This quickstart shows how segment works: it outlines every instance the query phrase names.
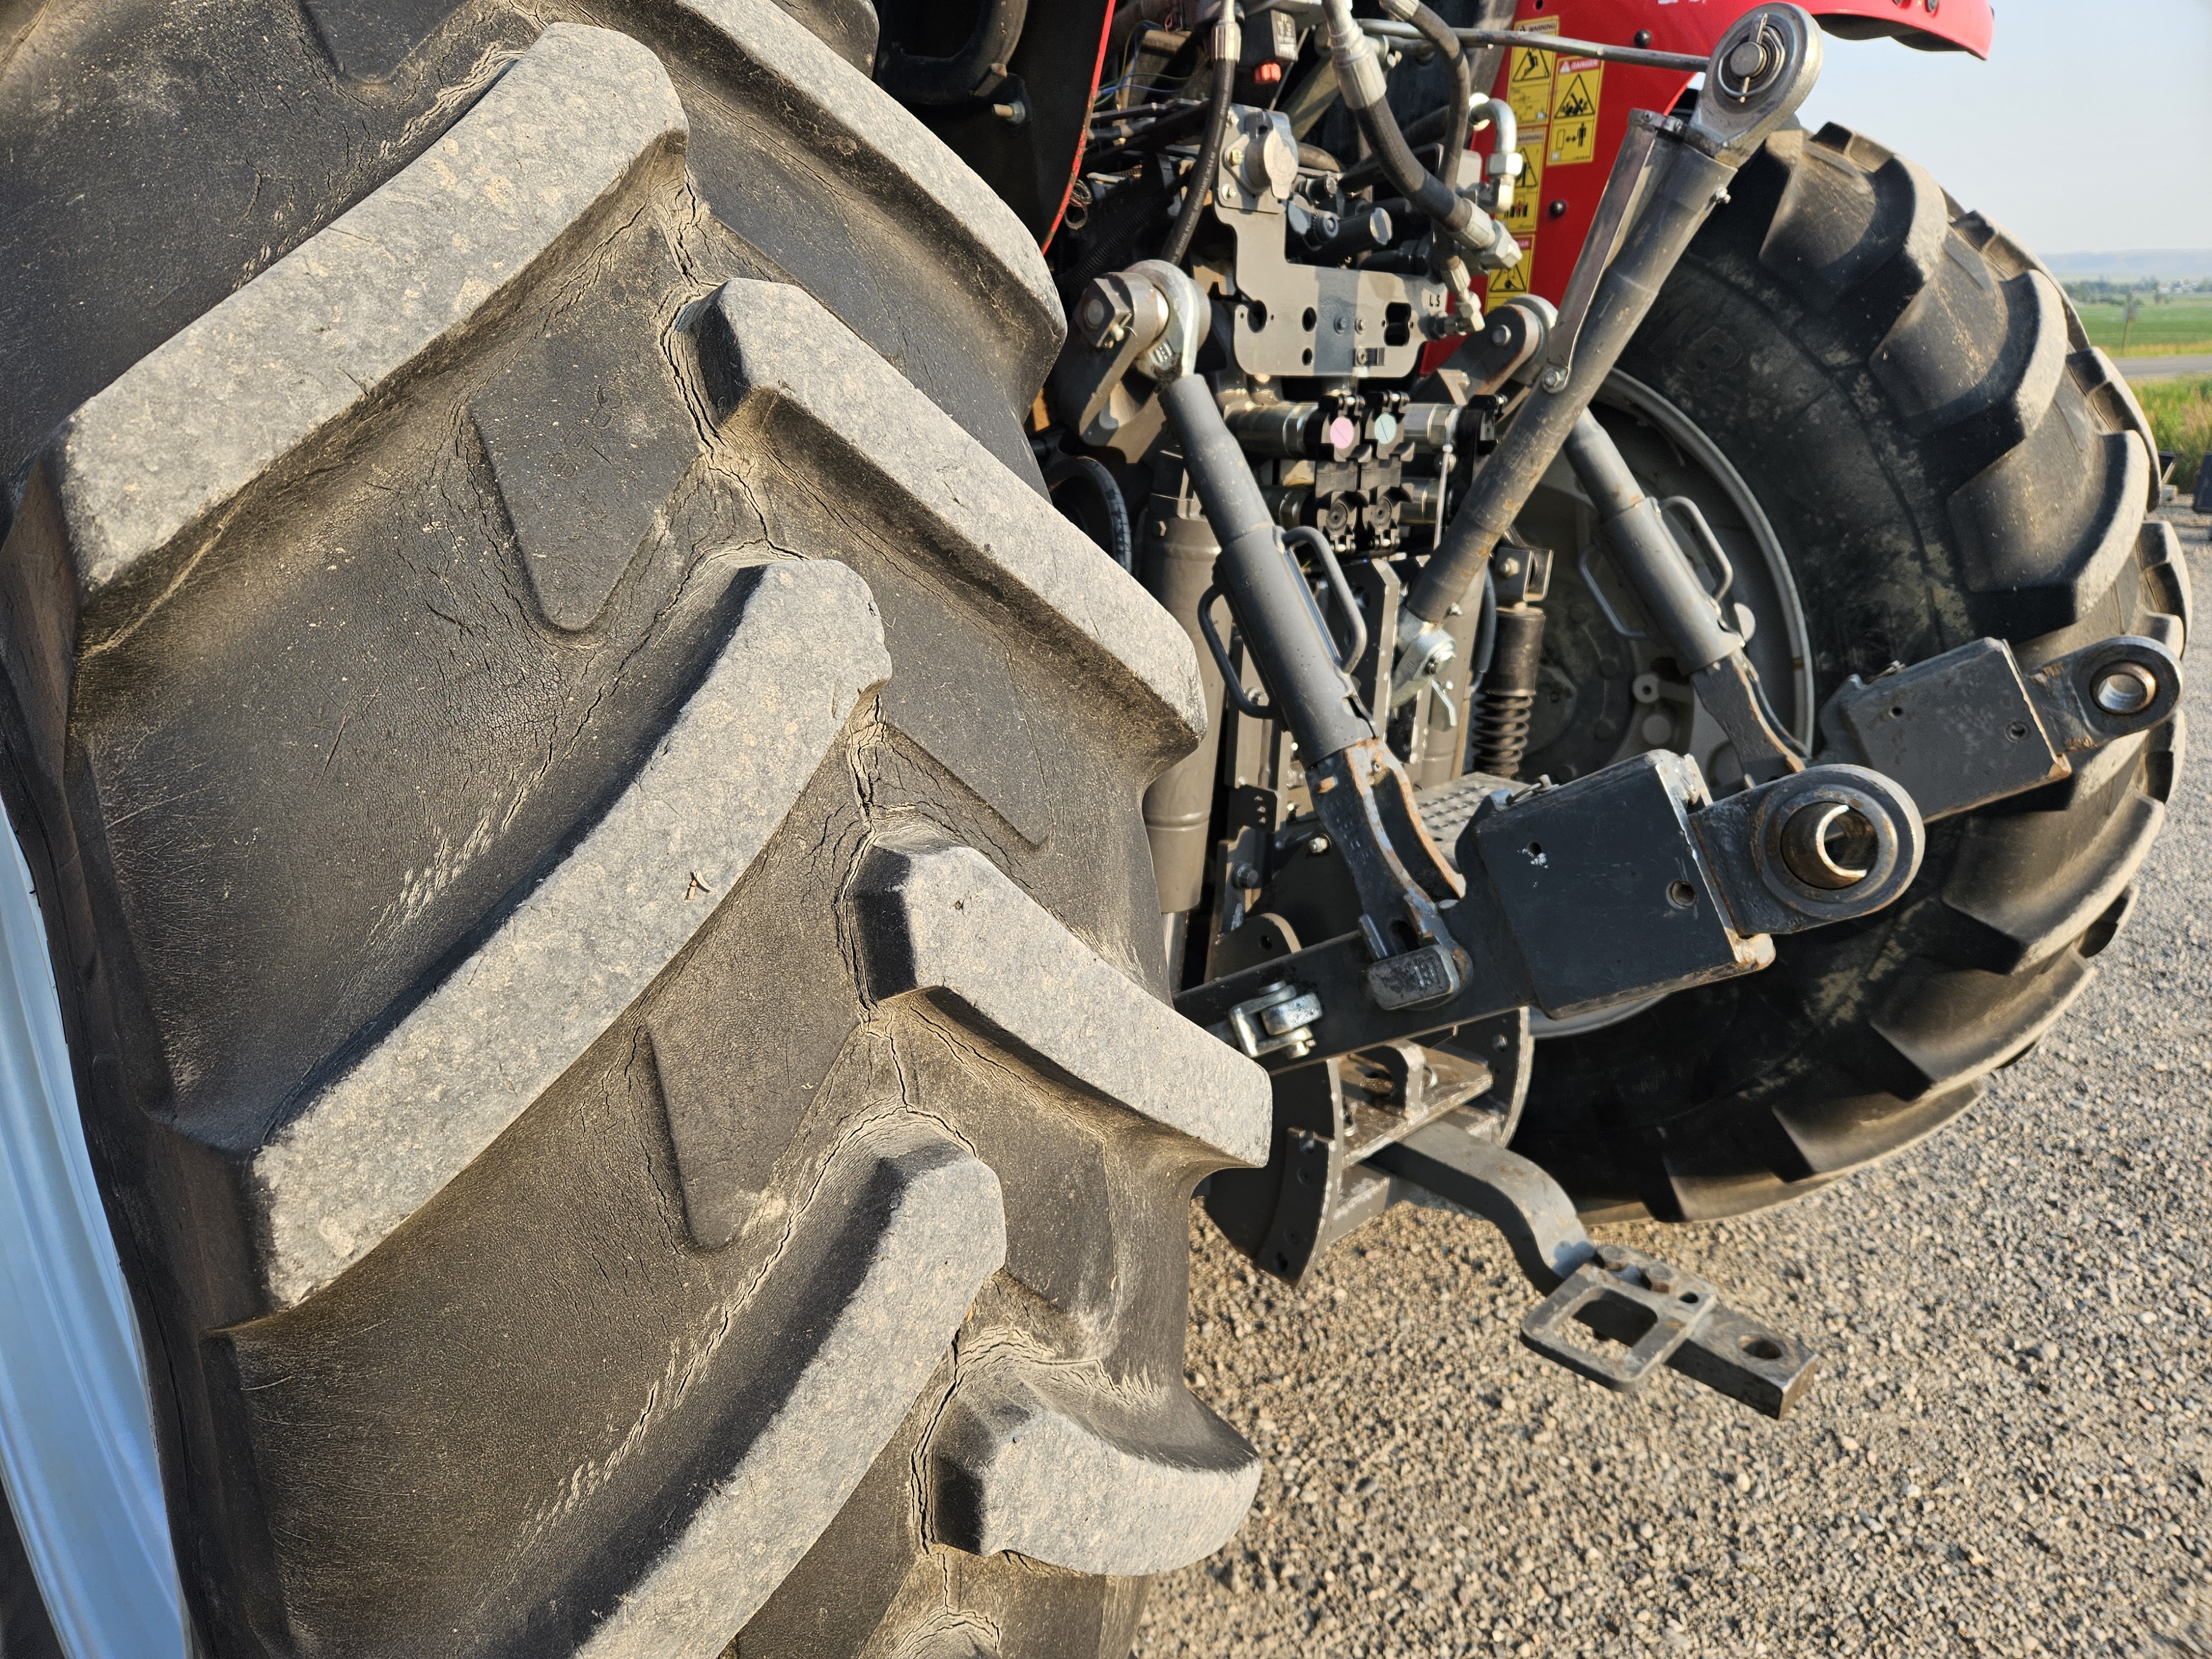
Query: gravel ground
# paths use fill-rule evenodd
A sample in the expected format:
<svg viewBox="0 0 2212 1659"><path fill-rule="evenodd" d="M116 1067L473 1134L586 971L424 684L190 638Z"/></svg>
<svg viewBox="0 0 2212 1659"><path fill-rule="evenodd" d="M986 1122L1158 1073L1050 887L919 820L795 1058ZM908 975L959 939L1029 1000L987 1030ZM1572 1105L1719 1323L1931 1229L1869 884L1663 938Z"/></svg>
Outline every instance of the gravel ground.
<svg viewBox="0 0 2212 1659"><path fill-rule="evenodd" d="M1141 1656L1753 1655L2212 1654L2212 1140L2204 1109L2212 1052L2203 870L2212 869L2212 811L2200 760L2149 862L2136 915L2069 1018L1962 1121L1893 1162L1786 1208L1710 1227L1602 1229L1714 1279L1731 1301L1823 1348L1819 1378L1789 1421L1777 1425L1667 1372L1642 1396L1621 1401L1522 1350L1515 1328L1534 1297L1488 1228L1471 1218L1402 1206L1340 1246L1304 1294L1259 1278L1199 1219L1193 1292L1193 1385L1262 1449L1268 1469L1248 1524L1220 1554L1155 1584L1137 1651ZM2180 514L2199 594L2212 597L2204 518ZM2212 677L2200 665L2188 699L2198 733L2212 732Z"/></svg>

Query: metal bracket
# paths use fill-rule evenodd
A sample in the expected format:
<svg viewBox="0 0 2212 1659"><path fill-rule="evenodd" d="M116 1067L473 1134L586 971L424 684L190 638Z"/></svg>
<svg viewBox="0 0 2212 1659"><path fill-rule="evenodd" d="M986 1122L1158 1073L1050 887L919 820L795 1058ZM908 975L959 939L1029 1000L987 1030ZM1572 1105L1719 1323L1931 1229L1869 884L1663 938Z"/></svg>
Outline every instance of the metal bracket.
<svg viewBox="0 0 2212 1659"><path fill-rule="evenodd" d="M1925 821L1949 816L2069 776L2075 757L2171 719L2182 691L2181 663L2170 648L2156 640L2124 635L2093 644L2024 673L2007 643L1982 639L1909 667L1897 667L1867 682L1855 675L1831 697L1820 714L1824 760L1846 760L1875 769L1910 791Z"/></svg>
<svg viewBox="0 0 2212 1659"><path fill-rule="evenodd" d="M1739 166L1801 105L1816 81L1824 59L1821 31L1807 11L1794 4L1765 5L1738 20L1717 41L1707 65L1705 83L1685 131L1686 141L1703 153Z"/></svg>
<svg viewBox="0 0 2212 1659"><path fill-rule="evenodd" d="M1524 1085L1523 1068L1516 1062L1498 1073L1471 1053L1404 1044L1389 1045L1280 1076L1275 1088L1276 1144L1266 1167L1218 1172L1207 1185L1205 1203L1224 1235L1265 1271L1297 1285L1330 1243L1377 1216L1401 1194L1402 1183L1364 1164L1376 1151L1465 1106L1464 1117L1494 1141L1506 1139ZM1506 1059L1525 1049L1526 1020L1516 1015L1479 1024L1461 1035L1474 1048Z"/></svg>
<svg viewBox="0 0 2212 1659"><path fill-rule="evenodd" d="M1727 1305L1710 1282L1643 1252L1589 1240L1564 1190L1539 1166L1495 1145L1468 1115L1455 1112L1371 1154L1371 1165L1461 1205L1499 1227L1526 1277L1548 1297L1522 1321L1522 1339L1532 1350L1610 1389L1632 1393L1667 1367L1777 1419L1784 1416L1808 1387L1816 1355L1812 1348ZM1577 1325L1617 1346L1608 1350L1583 1340Z"/></svg>
<svg viewBox="0 0 2212 1659"><path fill-rule="evenodd" d="M1291 1058L1304 1058L1314 1046L1313 1024L1322 1018L1324 1006L1317 994L1289 981L1281 980L1266 988L1256 995L1230 1008L1223 1022L1212 1033L1253 1059L1285 1050Z"/></svg>
<svg viewBox="0 0 2212 1659"><path fill-rule="evenodd" d="M1559 1017L1757 970L1773 960L1769 933L1789 932L1863 915L1892 901L1917 871L1925 837L1905 793L1863 768L1819 767L1713 804L1693 763L1679 755L1653 750L1559 787L1500 788L1482 802L1460 837L1458 860L1468 890L1458 902L1438 902L1410 884L1391 889L1439 932L1379 961L1362 933L1352 932L1184 991L1176 1006L1200 1025L1218 1026L1231 1008L1284 981L1316 990L1324 1005L1310 1052L1269 1054L1262 1062L1278 1072L1531 1005ZM1367 920L1391 911L1360 890ZM1409 846L1394 827L1378 844ZM1351 839L1332 821L1329 836L1340 847ZM1445 947L1425 964L1418 953L1430 945ZM1443 969L1447 960L1460 977L1454 988Z"/></svg>
<svg viewBox="0 0 2212 1659"><path fill-rule="evenodd" d="M1626 1246L1602 1245L1523 1321L1521 1337L1526 1346L1590 1380L1620 1393L1641 1389L1656 1370L1669 1361L1717 1302L1717 1294L1710 1282ZM1572 1328L1577 1322L1617 1346L1597 1349L1575 1337Z"/></svg>

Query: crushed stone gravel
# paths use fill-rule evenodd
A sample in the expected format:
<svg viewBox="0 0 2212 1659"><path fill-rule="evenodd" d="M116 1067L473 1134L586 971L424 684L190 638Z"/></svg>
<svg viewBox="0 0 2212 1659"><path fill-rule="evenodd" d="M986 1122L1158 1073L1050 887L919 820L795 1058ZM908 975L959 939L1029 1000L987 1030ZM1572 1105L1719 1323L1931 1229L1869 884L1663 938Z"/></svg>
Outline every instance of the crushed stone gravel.
<svg viewBox="0 0 2212 1659"><path fill-rule="evenodd" d="M1668 1371L1637 1397L1613 1397L1523 1350L1516 1328L1535 1298L1490 1229L1471 1218L1402 1206L1339 1245L1303 1293L1259 1275L1195 1216L1189 1368L1194 1388L1261 1449L1267 1471L1245 1527L1217 1556L1155 1583L1135 1652L1146 1659L1490 1656L2212 1655L2212 799L2201 760L2183 782L2142 879L2137 908L2075 1009L2026 1060L1995 1075L1987 1098L1928 1142L1794 1205L1714 1225L1598 1229L1713 1279L1732 1302L1824 1351L1817 1379L1789 1421L1773 1424ZM2172 508L2199 593L2212 597L2211 520ZM2212 666L2194 663L2188 718L2212 732Z"/></svg>

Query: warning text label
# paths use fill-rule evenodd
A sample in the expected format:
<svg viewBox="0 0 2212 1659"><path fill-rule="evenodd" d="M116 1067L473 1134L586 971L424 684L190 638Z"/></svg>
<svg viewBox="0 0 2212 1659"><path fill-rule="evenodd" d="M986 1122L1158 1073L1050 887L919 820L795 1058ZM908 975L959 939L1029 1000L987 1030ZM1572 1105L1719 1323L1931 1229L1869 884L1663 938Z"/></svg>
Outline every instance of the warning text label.
<svg viewBox="0 0 2212 1659"><path fill-rule="evenodd" d="M1553 93L1553 113L1547 150L1547 161L1556 166L1594 161L1602 89L1603 64L1600 60L1579 58L1562 58L1557 68Z"/></svg>

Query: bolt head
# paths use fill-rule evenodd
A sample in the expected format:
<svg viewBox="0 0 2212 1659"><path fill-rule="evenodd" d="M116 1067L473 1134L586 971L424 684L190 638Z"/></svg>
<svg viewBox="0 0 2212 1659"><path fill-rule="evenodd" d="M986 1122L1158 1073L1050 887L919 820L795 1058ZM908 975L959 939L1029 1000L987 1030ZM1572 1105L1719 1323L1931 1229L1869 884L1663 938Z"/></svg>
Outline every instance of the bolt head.
<svg viewBox="0 0 2212 1659"><path fill-rule="evenodd" d="M1501 323L1493 326L1489 332L1489 338L1493 344L1504 346L1510 343L1511 331L1504 324Z"/></svg>
<svg viewBox="0 0 2212 1659"><path fill-rule="evenodd" d="M1134 315L1126 299L1103 276L1089 284L1077 307L1076 325L1089 345L1101 349L1120 343Z"/></svg>
<svg viewBox="0 0 2212 1659"><path fill-rule="evenodd" d="M1307 839L1304 848L1310 855L1316 857L1326 855L1330 850L1332 843L1326 835L1315 835Z"/></svg>

